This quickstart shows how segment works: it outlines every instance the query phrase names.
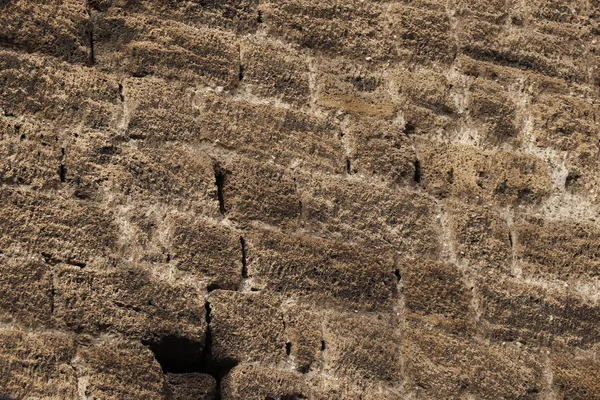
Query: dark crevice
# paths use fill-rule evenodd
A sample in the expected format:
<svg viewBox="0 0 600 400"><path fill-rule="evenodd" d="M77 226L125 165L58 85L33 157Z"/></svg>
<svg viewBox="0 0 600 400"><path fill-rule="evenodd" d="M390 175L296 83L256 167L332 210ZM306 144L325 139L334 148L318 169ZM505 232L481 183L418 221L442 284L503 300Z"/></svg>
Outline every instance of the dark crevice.
<svg viewBox="0 0 600 400"><path fill-rule="evenodd" d="M226 211L225 207L223 190L226 178L225 172L216 162L214 165L215 184L217 188L217 194L219 205L220 214L225 215Z"/></svg>
<svg viewBox="0 0 600 400"><path fill-rule="evenodd" d="M322 352L326 350L326 344L325 340L322 340L321 343L321 347L320 349Z"/></svg>
<svg viewBox="0 0 600 400"><path fill-rule="evenodd" d="M119 93L119 97L121 102L125 102L124 88L122 84L120 82L118 86Z"/></svg>
<svg viewBox="0 0 600 400"><path fill-rule="evenodd" d="M216 381L216 394L215 399L221 399L221 393L220 389L222 380L229 372L233 368L237 365L237 361L230 359L214 359L213 354L212 333L210 325L212 319L210 302L206 302L205 306L206 310L205 316L206 330L205 342L203 348L201 343L180 337L172 336L167 336L151 340L141 342L148 346L161 366L164 373L201 373L208 374L214 377Z"/></svg>
<svg viewBox="0 0 600 400"><path fill-rule="evenodd" d="M264 22L263 19L262 11L259 10L258 13L257 17L257 21L258 23L262 23Z"/></svg>
<svg viewBox="0 0 600 400"><path fill-rule="evenodd" d="M513 241L512 234L509 230L508 237L511 249L513 246Z"/></svg>
<svg viewBox="0 0 600 400"><path fill-rule="evenodd" d="M415 133L415 127L411 122L407 122L405 125L404 130L405 135L410 136Z"/></svg>
<svg viewBox="0 0 600 400"><path fill-rule="evenodd" d="M287 342L286 345L286 355L289 356L291 355L292 345L292 343L291 342Z"/></svg>
<svg viewBox="0 0 600 400"><path fill-rule="evenodd" d="M244 278L248 278L247 264L247 260L246 245L244 237L240 237L241 250L242 256L242 264L241 277Z"/></svg>
<svg viewBox="0 0 600 400"><path fill-rule="evenodd" d="M78 261L72 260L65 260L58 258L57 258L50 254L45 252L42 252L41 254L43 258L45 263L54 266L60 263L78 267L80 268L84 268L86 267L86 263Z"/></svg>
<svg viewBox="0 0 600 400"><path fill-rule="evenodd" d="M55 305L55 299L56 291L54 285L54 277L52 276L50 277L51 281L50 300L50 307L51 315L55 314L54 313Z"/></svg>
<svg viewBox="0 0 600 400"><path fill-rule="evenodd" d="M347 174L351 174L352 173L351 166L351 160L348 158L346 158L346 172Z"/></svg>
<svg viewBox="0 0 600 400"><path fill-rule="evenodd" d="M59 169L58 173L59 173L60 182L63 182L63 184L66 180L66 167L63 162L65 157L65 149L63 148L61 148L61 154L60 159L61 161L59 165Z"/></svg>
<svg viewBox="0 0 600 400"><path fill-rule="evenodd" d="M421 182L421 165L419 160L416 160L414 163L414 175L413 179L416 184L417 182L417 184Z"/></svg>
<svg viewBox="0 0 600 400"><path fill-rule="evenodd" d="M401 278L401 274L399 269L395 269L394 274L396 277L398 282L400 282Z"/></svg>
<svg viewBox="0 0 600 400"><path fill-rule="evenodd" d="M240 63L239 67L238 76L239 81L242 81L244 78L244 66Z"/></svg>

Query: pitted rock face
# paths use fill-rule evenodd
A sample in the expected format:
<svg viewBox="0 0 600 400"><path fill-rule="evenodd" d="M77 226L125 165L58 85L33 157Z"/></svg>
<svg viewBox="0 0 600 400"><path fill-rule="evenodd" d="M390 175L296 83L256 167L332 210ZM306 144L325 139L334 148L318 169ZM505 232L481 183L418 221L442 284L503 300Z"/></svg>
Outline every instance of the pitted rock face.
<svg viewBox="0 0 600 400"><path fill-rule="evenodd" d="M0 399L326 400L365 399L581 399L600 399L600 1L411 0L189 0L0 0L0 395Z"/></svg>

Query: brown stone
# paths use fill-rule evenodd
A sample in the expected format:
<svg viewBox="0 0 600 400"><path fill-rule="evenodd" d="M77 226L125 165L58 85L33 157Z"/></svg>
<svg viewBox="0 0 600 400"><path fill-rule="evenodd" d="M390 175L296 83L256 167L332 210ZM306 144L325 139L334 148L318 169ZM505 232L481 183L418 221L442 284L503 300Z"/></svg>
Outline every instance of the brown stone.
<svg viewBox="0 0 600 400"><path fill-rule="evenodd" d="M167 394L166 398L169 400L186 400L192 398L196 400L213 400L216 395L216 380L210 375L198 373L186 373L176 374L170 373L166 374L167 386Z"/></svg>

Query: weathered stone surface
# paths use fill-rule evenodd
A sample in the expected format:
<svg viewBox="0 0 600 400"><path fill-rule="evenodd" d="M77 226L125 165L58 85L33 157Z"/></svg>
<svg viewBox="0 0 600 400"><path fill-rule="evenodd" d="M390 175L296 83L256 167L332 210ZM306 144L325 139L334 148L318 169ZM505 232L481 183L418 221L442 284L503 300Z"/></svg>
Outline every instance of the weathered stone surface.
<svg viewBox="0 0 600 400"><path fill-rule="evenodd" d="M563 354L550 355L552 364L553 382L553 388L556 394L560 398L566 399L570 398L577 399L592 399L600 396L600 386L597 377L597 372L600 368L598 362L591 359L580 358L571 354Z"/></svg>
<svg viewBox="0 0 600 400"><path fill-rule="evenodd" d="M54 59L35 55L22 54L7 50L0 50L0 109L8 116L32 116L45 119L55 124L82 126L100 129L106 129L112 126L120 110L119 97L119 86L116 79L89 68L58 62Z"/></svg>
<svg viewBox="0 0 600 400"><path fill-rule="evenodd" d="M295 179L282 168L275 165L236 159L220 164L218 168L223 180L222 185L223 207L224 214L231 220L242 223L254 221L259 221L284 228L292 228L296 226L301 213L301 201L296 189Z"/></svg>
<svg viewBox="0 0 600 400"><path fill-rule="evenodd" d="M223 400L246 399L251 400L274 399L278 398L283 399L295 399L312 398L313 392L307 385L300 374L287 371L268 368L250 364L242 364L232 369L229 374L225 377L221 385L221 392Z"/></svg>
<svg viewBox="0 0 600 400"><path fill-rule="evenodd" d="M298 299L304 299L321 304L330 304L334 306L353 309L376 310L390 310L394 307L398 295L397 291L393 256L388 252L374 251L367 247L347 244L303 235L288 235L270 231L256 231L246 237L248 260L247 272L255 287L270 293L275 293Z"/></svg>
<svg viewBox="0 0 600 400"><path fill-rule="evenodd" d="M542 389L542 366L535 356L512 346L490 345L473 340L463 339L429 330L411 329L403 335L402 348L408 383L418 398L447 398L458 399L468 395L485 398L537 399Z"/></svg>
<svg viewBox="0 0 600 400"><path fill-rule="evenodd" d="M274 364L284 359L286 355L284 335L283 315L276 301L270 296L259 293L242 293L230 291L217 290L210 295L208 299L210 310L210 322L209 327L212 339L211 356L216 362L225 363L255 362L259 361L268 364Z"/></svg>
<svg viewBox="0 0 600 400"><path fill-rule="evenodd" d="M382 5L372 2L329 0L316 4L308 0L287 0L275 2L267 2L259 6L260 18L264 23L269 34L276 37L280 37L304 47L335 55L346 55L356 59L363 59L368 58L378 60L393 59L397 57L397 51L392 37L393 33L390 24L386 19L385 9Z"/></svg>
<svg viewBox="0 0 600 400"><path fill-rule="evenodd" d="M400 354L400 334L397 328L398 320L395 315L393 317L377 315L362 315L358 316L353 313L340 313L326 318L323 330L324 350L323 356L324 362L324 371L335 376L351 378L359 386L375 382L390 385L396 384L401 381L400 367L401 363Z"/></svg>
<svg viewBox="0 0 600 400"><path fill-rule="evenodd" d="M307 58L299 52L280 45L275 42L271 42L262 39L258 40L242 41L240 59L241 64L240 77L241 84L251 93L258 96L278 98L284 101L299 105L307 105L311 96L309 71Z"/></svg>
<svg viewBox="0 0 600 400"><path fill-rule="evenodd" d="M286 351L288 358L292 360L296 370L300 372L305 373L311 370L316 370L321 367L323 356L324 346L323 331L323 324L324 318L322 314L311 309L312 307L306 306L291 305L283 309L283 319L285 326Z"/></svg>
<svg viewBox="0 0 600 400"><path fill-rule="evenodd" d="M85 2L76 0L53 0L40 3L33 3L26 1L7 1L0 4L0 25L2 29L0 36L0 45L22 51L45 53L67 61L83 64L90 62L92 27L88 16Z"/></svg>
<svg viewBox="0 0 600 400"><path fill-rule="evenodd" d="M74 362L79 380L84 384L79 389L83 395L93 398L104 399L127 398L164 399L164 377L158 364L150 351L138 343L126 342L115 339L106 339L80 349Z"/></svg>
<svg viewBox="0 0 600 400"><path fill-rule="evenodd" d="M473 320L471 307L472 297L471 290L463 281L462 273L453 265L425 260L408 260L399 261L397 271L402 287L406 319L413 324L426 324L430 326L442 327L451 332L460 335L469 335L474 331L475 325Z"/></svg>
<svg viewBox="0 0 600 400"><path fill-rule="evenodd" d="M415 163L417 156L410 140L407 135L404 127L394 123L383 122L375 118L358 118L352 121L348 129L350 148L349 161L346 172L366 177L372 177L376 180L382 180L392 185L405 186L414 184L416 170Z"/></svg>
<svg viewBox="0 0 600 400"><path fill-rule="evenodd" d="M371 115L383 118L391 118L395 115L396 107L391 99L384 76L370 64L360 64L337 59L333 62L322 58L317 65L316 95L318 104L325 107L337 109L351 113Z"/></svg>
<svg viewBox="0 0 600 400"><path fill-rule="evenodd" d="M598 326L600 319L597 309L579 296L556 293L520 283L514 280L503 280L500 285L496 280L481 285L481 318L484 328L493 339L509 342L519 342L523 344L558 347L570 346L588 348L600 342L600 334Z"/></svg>
<svg viewBox="0 0 600 400"><path fill-rule="evenodd" d="M490 151L480 150L472 146L428 141L423 140L418 143L422 176L422 183L426 190L440 197L451 196L478 203L483 202L495 202L499 204L521 204L536 203L548 196L551 190L550 172L547 165L540 159L534 156L502 151Z"/></svg>
<svg viewBox="0 0 600 400"><path fill-rule="evenodd" d="M172 374L166 374L167 386L167 393L166 398L169 400L186 400L192 398L196 400L211 400L215 398L216 394L216 381L211 375L198 373L194 373Z"/></svg>
<svg viewBox="0 0 600 400"><path fill-rule="evenodd" d="M118 230L110 211L102 208L95 204L54 195L50 195L24 189L1 188L0 197L4 201L0 210L0 250L8 251L12 247L31 251L41 255L50 262L63 262L82 265L95 258L109 255L118 248Z"/></svg>
<svg viewBox="0 0 600 400"><path fill-rule="evenodd" d="M123 265L92 265L82 269L75 266L57 265L53 271L54 315L59 324L79 332L85 332L97 334L101 332L118 332L132 338L153 342L165 337L177 337L197 343L198 353L201 352L206 328L204 302L200 293L189 285L178 285L160 281L150 276L147 272L131 266Z"/></svg>
<svg viewBox="0 0 600 400"><path fill-rule="evenodd" d="M106 12L94 14L94 59L96 64L104 70L121 72L131 76L140 77L151 75L191 82L202 82L209 85L231 87L237 84L239 67L239 47L234 36L227 32L194 27L178 22L158 19L141 14L124 14L120 8L112 9Z"/></svg>
<svg viewBox="0 0 600 400"><path fill-rule="evenodd" d="M77 378L75 372L70 363L75 354L75 347L73 337L62 333L46 332L28 333L14 329L0 329L0 395L15 398L72 399L77 397Z"/></svg>
<svg viewBox="0 0 600 400"><path fill-rule="evenodd" d="M443 209L447 212L448 226L458 260L466 262L470 268L475 268L482 273L489 273L495 271L499 271L506 274L512 273L513 260L512 251L512 236L507 223L496 211L489 207L478 207L454 201L448 201Z"/></svg>
<svg viewBox="0 0 600 400"><path fill-rule="evenodd" d="M438 240L434 201L426 195L409 190L392 190L358 181L346 179L307 179L299 176L297 182L303 208L302 222L304 230L324 237L358 243L381 249L390 249L405 254L435 258L439 252L440 246Z"/></svg>
<svg viewBox="0 0 600 400"><path fill-rule="evenodd" d="M24 253L11 252L10 255L0 253L0 285L3 295L0 300L0 321L7 323L13 322L23 324L27 326L44 326L51 325L53 309L52 281L50 265L44 263L42 257Z"/></svg>
<svg viewBox="0 0 600 400"><path fill-rule="evenodd" d="M594 223L577 223L562 221L544 221L532 219L515 224L516 243L515 248L517 258L524 273L529 275L538 274L563 280L578 279L584 279L592 277L598 277L600 273L600 241L600 232Z"/></svg>

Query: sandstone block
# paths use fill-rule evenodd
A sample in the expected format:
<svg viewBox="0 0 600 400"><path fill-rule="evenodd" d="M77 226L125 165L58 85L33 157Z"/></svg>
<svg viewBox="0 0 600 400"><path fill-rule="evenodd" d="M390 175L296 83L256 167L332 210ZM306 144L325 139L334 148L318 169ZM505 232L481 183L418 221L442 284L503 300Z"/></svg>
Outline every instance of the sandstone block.
<svg viewBox="0 0 600 400"><path fill-rule="evenodd" d="M86 9L85 2L74 0L50 0L42 3L38 2L18 1L3 2L0 6L0 25L2 29L0 36L0 42L3 46L30 53L35 52L44 53L74 63L85 64L90 61L91 53L91 41L92 29Z"/></svg>
<svg viewBox="0 0 600 400"><path fill-rule="evenodd" d="M504 346L490 345L470 339L462 339L428 330L415 329L406 331L403 337L402 345L405 369L407 376L407 388L414 390L417 398L438 398L459 399L469 395L481 398L537 399L542 387L542 366L535 356L512 346Z"/></svg>
<svg viewBox="0 0 600 400"><path fill-rule="evenodd" d="M457 258L465 262L479 273L487 274L495 271L499 271L505 274L512 274L512 262L511 235L507 223L499 214L490 207L483 207L471 206L463 203L451 201L446 203L445 209L448 214L448 226L450 230Z"/></svg>
<svg viewBox="0 0 600 400"><path fill-rule="evenodd" d="M572 223L564 221L542 221L533 219L515 224L516 243L515 247L516 255L525 274L532 275L545 275L546 277L565 280L598 278L600 271L600 232L594 224L588 223Z"/></svg>
<svg viewBox="0 0 600 400"><path fill-rule="evenodd" d="M7 323L14 322L28 326L47 326L51 324L53 309L52 282L50 266L44 263L41 257L23 253L12 252L9 254L0 254L0 287L3 294L0 300L0 321Z"/></svg>
<svg viewBox="0 0 600 400"><path fill-rule="evenodd" d="M256 231L246 237L248 260L248 276L252 279L254 287L263 289L268 293L275 293L302 300L349 309L374 310L391 310L394 306L397 298L396 279L394 272L394 263L391 253L373 250L368 247L346 244L336 241L301 235L292 235L269 231Z"/></svg>
<svg viewBox="0 0 600 400"><path fill-rule="evenodd" d="M217 363L234 363L255 362L259 361L264 364L276 364L285 358L285 348L283 315L274 299L265 294L253 293L246 293L219 290L212 293L208 299L210 307L210 323L209 327L212 341L211 356Z"/></svg>
<svg viewBox="0 0 600 400"><path fill-rule="evenodd" d="M306 105L310 101L309 72L306 58L299 52L272 42L261 39L244 41L241 45L241 82L248 91L256 96L278 98L284 101L298 105Z"/></svg>
<svg viewBox="0 0 600 400"><path fill-rule="evenodd" d="M113 72L119 72L136 77L151 75L183 81L230 88L237 85L239 68L239 47L234 36L227 32L194 27L178 22L158 19L142 14L125 14L118 8L94 15L94 55L96 64L102 69Z"/></svg>
<svg viewBox="0 0 600 400"><path fill-rule="evenodd" d="M298 190L301 196L303 208L303 228L307 231L325 237L362 244L381 249L390 249L408 255L416 255L432 258L436 258L440 248L434 201L426 195L409 190L393 190L361 182L357 180L305 178L298 176Z"/></svg>
<svg viewBox="0 0 600 400"><path fill-rule="evenodd" d="M216 380L210 375L198 373L194 373L172 374L170 373L166 374L167 388L167 400L186 400L190 399L199 400L213 400L216 395Z"/></svg>
<svg viewBox="0 0 600 400"><path fill-rule="evenodd" d="M129 337L157 344L164 337L178 338L195 344L198 358L203 346L206 326L204 303L201 293L189 285L178 285L160 281L149 276L147 272L131 266L121 265L114 267L105 265L89 266L83 269L78 267L61 265L56 267L53 278L54 298L54 314L60 324L76 331L97 334L101 332L117 332ZM190 353L189 358L195 357Z"/></svg>
<svg viewBox="0 0 600 400"><path fill-rule="evenodd" d="M296 190L295 179L282 168L271 164L259 163L242 159L233 159L219 165L222 178L223 211L228 218L236 222L245 223L253 221L259 221L285 228L294 228L301 213L301 205L299 196Z"/></svg>
<svg viewBox="0 0 600 400"><path fill-rule="evenodd" d="M404 128L394 123L384 122L374 118L358 118L352 120L349 127L350 157L349 173L385 181L392 185L407 186L414 184L416 170L415 163L417 157L411 142L405 133Z"/></svg>
<svg viewBox="0 0 600 400"><path fill-rule="evenodd" d="M504 151L486 151L467 145L447 144L422 140L418 142L418 150L421 157L420 161L422 176L421 182L427 191L441 197L452 196L477 203L482 202L493 202L503 205L514 204L527 204L536 203L548 196L551 191L550 171L547 165L540 159L535 156Z"/></svg>
<svg viewBox="0 0 600 400"><path fill-rule="evenodd" d="M418 259L414 260L407 259L398 261L398 275L401 280L404 299L406 320L411 324L420 325L424 324L443 328L452 333L469 336L475 329L471 307L472 294L468 286L463 282L461 273L454 265Z"/></svg>
<svg viewBox="0 0 600 400"><path fill-rule="evenodd" d="M236 290L239 284L243 267L242 262L243 257L240 236L229 228L183 213L171 212L166 219L166 224L168 228L167 240L164 245L169 257L179 270L185 271L203 280L209 290L218 289Z"/></svg>
<svg viewBox="0 0 600 400"><path fill-rule="evenodd" d="M386 20L385 9L382 5L371 2L367 3L356 0L329 0L316 4L308 0L287 0L261 4L259 9L267 31L272 36L279 37L307 48L330 54L350 56L355 59L364 59L368 57L376 60L396 59L396 49L393 41L391 28Z"/></svg>
<svg viewBox="0 0 600 400"><path fill-rule="evenodd" d="M358 386L375 382L390 385L396 384L401 381L400 370L400 338L397 318L384 315L358 315L347 313L339 313L326 316L323 337L325 343L324 358L324 371L336 376L352 378Z"/></svg>
<svg viewBox="0 0 600 400"><path fill-rule="evenodd" d="M313 392L304 381L303 376L297 373L287 371L268 368L263 366L248 364L241 364L232 369L222 382L221 387L221 393L224 400L246 399L251 400L276 399L296 399L313 398Z"/></svg>
<svg viewBox="0 0 600 400"><path fill-rule="evenodd" d="M63 198L59 196L33 192L23 189L2 188L0 196L4 201L0 210L0 249L7 250L12 246L40 254L51 263L62 262L79 265L83 265L95 258L108 256L118 248L119 232L114 220L114 216L107 210L93 203Z"/></svg>
<svg viewBox="0 0 600 400"><path fill-rule="evenodd" d="M84 383L80 389L86 397L98 399L123 399L127 398L134 399L164 399L164 377L159 365L154 358L151 352L140 344L120 341L116 339L107 339L78 350L78 358L74 363L77 370L77 374Z"/></svg>
<svg viewBox="0 0 600 400"><path fill-rule="evenodd" d="M510 280L496 280L481 285L481 318L484 328L493 339L509 342L517 341L523 344L560 348L566 346L585 348L592 346L600 341L600 332L599 325L600 317L596 308L578 296L558 293L531 285L527 285Z"/></svg>
<svg viewBox="0 0 600 400"><path fill-rule="evenodd" d="M73 369L70 364L71 360L75 354L75 345L72 337L61 333L40 332L34 333L27 333L10 329L1 329L0 334L0 395L16 398L72 399L77 397L77 378Z"/></svg>
<svg viewBox="0 0 600 400"><path fill-rule="evenodd" d="M351 62L337 59L333 62L323 59L318 60L316 84L317 88L317 104L329 108L334 108L351 113L370 115L382 118L391 118L395 116L396 108L390 97L384 75L370 64Z"/></svg>
<svg viewBox="0 0 600 400"><path fill-rule="evenodd" d="M54 124L83 126L87 128L104 129L112 127L121 108L119 101L119 85L115 78L89 68L58 62L54 59L36 55L22 54L2 49L0 57L0 109L8 116L32 116L49 121Z"/></svg>

